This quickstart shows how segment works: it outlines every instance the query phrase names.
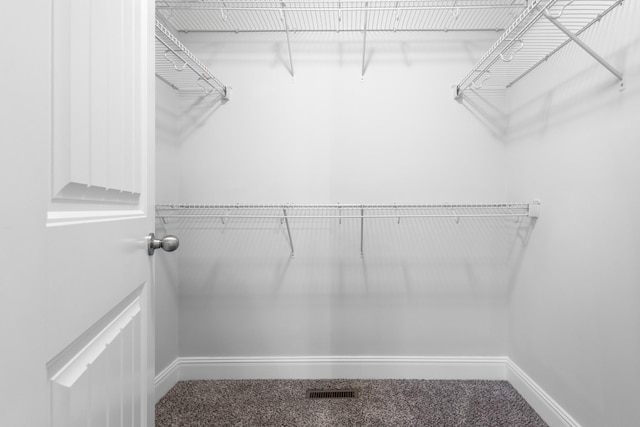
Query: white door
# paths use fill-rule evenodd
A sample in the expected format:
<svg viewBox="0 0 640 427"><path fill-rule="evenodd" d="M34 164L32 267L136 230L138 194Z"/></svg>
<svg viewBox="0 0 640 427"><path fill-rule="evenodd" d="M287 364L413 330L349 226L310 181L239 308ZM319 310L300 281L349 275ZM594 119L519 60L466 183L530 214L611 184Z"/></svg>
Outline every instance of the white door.
<svg viewBox="0 0 640 427"><path fill-rule="evenodd" d="M4 36L11 41L2 67L12 67L2 83L18 87L8 89L9 100L14 104L16 123L8 123L3 149L4 154L12 143L11 164L4 165L12 175L3 177L3 201L12 218L4 223L10 240L15 241L1 295L3 356L2 406L0 425L25 426L153 426L153 259L147 255L146 236L154 229L153 145L154 141L153 34L154 3L150 0L34 0L8 5L12 33Z"/></svg>

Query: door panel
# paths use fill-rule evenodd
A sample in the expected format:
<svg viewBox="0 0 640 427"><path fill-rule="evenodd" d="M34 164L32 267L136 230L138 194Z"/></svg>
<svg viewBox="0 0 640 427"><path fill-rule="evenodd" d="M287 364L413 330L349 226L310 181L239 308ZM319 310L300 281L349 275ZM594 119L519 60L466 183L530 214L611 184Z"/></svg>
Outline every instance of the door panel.
<svg viewBox="0 0 640 427"><path fill-rule="evenodd" d="M153 89L153 0L57 0L52 3L52 136L49 178L51 182L46 224L47 272L46 295L46 349L51 426L149 426L153 425L153 344L153 265L146 251L146 237L154 226L153 192Z"/></svg>
<svg viewBox="0 0 640 427"><path fill-rule="evenodd" d="M147 58L140 31L145 25L142 1L118 0L113 1L95 0L56 0L53 4L53 130L52 197L56 201L75 200L135 205L140 201L142 179L141 156L144 129L141 109L146 103L145 72Z"/></svg>
<svg viewBox="0 0 640 427"><path fill-rule="evenodd" d="M143 426L142 411L134 409L141 406L141 391L145 386L147 373L141 370L146 342L142 319L145 309L143 301L147 286L143 286L115 310L107 315L70 346L58 355L48 366L49 379L51 386L52 416L52 427L87 426Z"/></svg>
<svg viewBox="0 0 640 427"><path fill-rule="evenodd" d="M145 250L145 237L153 228L153 136L154 125L153 0L32 0L3 3L5 13L3 55L11 60L2 72L4 84L2 101L3 139L0 158L3 186L3 238L11 243L0 248L3 263L0 274L0 335L4 344L0 359L5 369L0 387L0 426L99 425L121 417L121 425L153 426L152 388L153 372L152 264ZM138 297L140 311L105 341L107 326L103 319L113 319ZM91 354L86 346L101 339L106 344Z"/></svg>
<svg viewBox="0 0 640 427"><path fill-rule="evenodd" d="M148 218L142 216L137 218L120 218L112 220L99 220L89 221L84 218L78 224L66 223L58 224L47 228L47 241L48 255L47 262L48 280L46 304L49 332L47 336L47 347L51 352L51 358L93 325L105 314L115 307L143 283L149 282L150 270L150 261L146 251L145 231L148 227Z"/></svg>

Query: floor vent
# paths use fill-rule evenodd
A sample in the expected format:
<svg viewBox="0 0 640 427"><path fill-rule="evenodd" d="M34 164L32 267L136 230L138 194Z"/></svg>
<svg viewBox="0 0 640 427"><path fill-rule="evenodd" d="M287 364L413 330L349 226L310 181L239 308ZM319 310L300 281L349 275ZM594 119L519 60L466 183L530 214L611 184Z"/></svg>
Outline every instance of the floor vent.
<svg viewBox="0 0 640 427"><path fill-rule="evenodd" d="M307 390L307 397L311 399L336 399L355 398L359 398L359 391L355 389L324 389L320 390Z"/></svg>

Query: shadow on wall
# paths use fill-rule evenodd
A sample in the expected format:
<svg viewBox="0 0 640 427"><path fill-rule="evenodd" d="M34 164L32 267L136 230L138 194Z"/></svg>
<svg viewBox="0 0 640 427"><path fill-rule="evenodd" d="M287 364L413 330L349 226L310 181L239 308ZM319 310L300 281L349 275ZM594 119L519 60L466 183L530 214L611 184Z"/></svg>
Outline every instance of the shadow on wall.
<svg viewBox="0 0 640 427"><path fill-rule="evenodd" d="M403 63L409 66L422 63L438 63L444 61L454 61L472 65L480 54L495 41L496 35L492 32L475 32L473 38L463 33L449 33L444 35L437 33L368 32L366 40L366 49L373 47L380 53L375 62L398 64L398 56L404 59ZM217 34L212 38L195 33L182 36L185 42L206 64L210 64L214 73L216 64L222 64L226 62L245 63L269 63L276 67L281 67L284 72L289 72L288 47L285 35L276 33L246 34ZM291 34L291 49L294 64L313 64L322 63L357 66L361 64L364 44L362 33L348 32L334 33L330 32L302 33Z"/></svg>
<svg viewBox="0 0 640 427"><path fill-rule="evenodd" d="M637 97L640 92L640 87L636 85L627 86L621 93L619 81L594 60L590 67L566 77L561 81L551 84L540 94L533 98L518 102L512 101L516 105L510 113L509 134L509 140L517 140L544 133L548 130L559 125L570 124L580 120L592 113L618 107L621 102ZM640 74L640 64L625 69L624 65L630 52L639 49L640 38L613 53L610 57L610 61L621 69L627 77ZM550 74L557 70L554 64L550 64L550 69L543 71ZM576 52L580 55L587 55L582 52ZM565 62L571 58L564 58Z"/></svg>
<svg viewBox="0 0 640 427"><path fill-rule="evenodd" d="M491 218L439 218L365 219L362 233L360 219L290 219L291 242L285 225L279 219L189 218L179 220L181 279L181 296L208 299L216 295L284 295L355 296L422 297L468 301L505 300L516 275L534 223L528 217L514 223L513 219ZM291 257L292 242L295 255Z"/></svg>
<svg viewBox="0 0 640 427"><path fill-rule="evenodd" d="M448 80L461 77L471 63L496 37L493 33L474 33L475 40L470 40L467 34L372 33L367 35L367 43L363 58L363 36L358 33L303 33L293 34L291 40L292 65L289 60L289 51L285 35L268 33L257 36L252 34L217 34L213 37L199 34L184 34L184 41L205 64L224 82L232 86L236 82L239 88L237 70L251 70L252 65L262 66L266 64L274 69L281 69L283 74L292 79L294 73L297 80L306 82L307 86L301 85L301 90L310 85L308 78L314 78L308 67L327 70L326 79L336 79L336 66L348 68L338 74L353 77L352 82L359 84L363 73L390 92L397 90L397 78L404 78L424 68L419 77L445 89L454 82ZM187 137L200 127L225 103L214 94L207 96L191 95L181 95L181 110L183 139ZM484 121L488 127L504 121L489 114ZM257 67L251 78L259 80L266 69ZM388 66L395 67L392 75L379 70ZM453 102L452 97L439 100L433 98L431 102ZM498 129L491 129L497 136L502 134L502 125L498 125ZM415 92L417 97L423 96L417 88ZM278 80L277 84L282 85L286 80ZM278 76L279 71L269 77Z"/></svg>
<svg viewBox="0 0 640 427"><path fill-rule="evenodd" d="M505 107L505 97L502 93L485 94L481 94L470 87L466 92L464 92L462 97L458 102L468 111L497 139L504 142L507 135L508 127L508 115L504 113Z"/></svg>
<svg viewBox="0 0 640 427"><path fill-rule="evenodd" d="M274 60L273 62L274 66L280 66L286 69L286 70L293 79L294 75L293 63L289 61L288 54L288 49L281 43L274 43L273 49L274 55Z"/></svg>
<svg viewBox="0 0 640 427"><path fill-rule="evenodd" d="M511 240L508 244L507 253L507 288L510 297L517 282L521 267L523 261L534 229L538 218L528 218L523 221L511 223L510 229L507 234Z"/></svg>
<svg viewBox="0 0 640 427"><path fill-rule="evenodd" d="M181 127L180 140L184 140L194 131L205 124L209 118L217 112L219 108L223 106L229 100L225 100L219 93L213 93L205 96L196 96L189 94L180 94L181 113L180 117L181 123Z"/></svg>
<svg viewBox="0 0 640 427"><path fill-rule="evenodd" d="M242 219L192 218L177 220L181 239L180 256L180 347L184 355L327 355L504 354L506 342L506 312L510 290L533 225L528 217L515 224L512 218L463 218L456 222L454 218L403 218L365 219L363 235L359 219L290 219L290 227L295 254L292 258L286 225L275 219Z"/></svg>

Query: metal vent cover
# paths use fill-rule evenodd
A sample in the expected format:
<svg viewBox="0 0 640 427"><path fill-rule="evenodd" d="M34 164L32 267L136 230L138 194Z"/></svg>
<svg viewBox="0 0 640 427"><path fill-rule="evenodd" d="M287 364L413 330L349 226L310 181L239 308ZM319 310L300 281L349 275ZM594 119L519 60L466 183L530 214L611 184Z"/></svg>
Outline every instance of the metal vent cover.
<svg viewBox="0 0 640 427"><path fill-rule="evenodd" d="M307 397L311 399L339 399L354 398L358 398L360 393L358 389L315 389L307 391Z"/></svg>

